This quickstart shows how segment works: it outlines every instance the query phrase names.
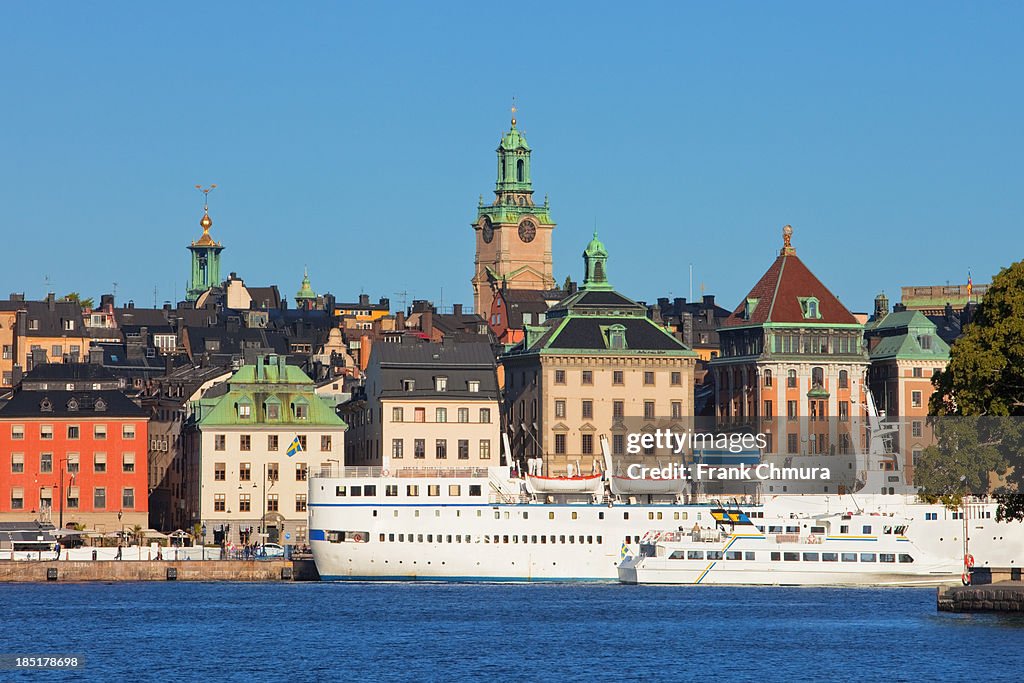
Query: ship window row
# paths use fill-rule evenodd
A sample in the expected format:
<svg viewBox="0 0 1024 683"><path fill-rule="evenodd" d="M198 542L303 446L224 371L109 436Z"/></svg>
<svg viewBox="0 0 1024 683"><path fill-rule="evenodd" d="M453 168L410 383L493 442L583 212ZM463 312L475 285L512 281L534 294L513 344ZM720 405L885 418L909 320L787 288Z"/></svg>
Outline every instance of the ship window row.
<svg viewBox="0 0 1024 683"><path fill-rule="evenodd" d="M884 563L896 563L898 558L899 563L914 563L913 557L908 554L876 553L790 552L770 552L771 561L840 562L857 562L857 561L871 563L878 561ZM728 551L676 550L671 553L668 559L675 560L683 560L739 560L752 561L756 559L755 551Z"/></svg>
<svg viewBox="0 0 1024 683"><path fill-rule="evenodd" d="M379 533L379 542L385 542L410 543L415 542L459 544L468 543L501 544L581 544L585 545L602 544L604 538L600 535L518 535L498 534L477 536L457 534L389 533Z"/></svg>
<svg viewBox="0 0 1024 683"><path fill-rule="evenodd" d="M338 485L336 489L336 497L364 497L377 495L377 485ZM440 497L442 492L442 485L433 484L428 486L410 485L405 486L405 496L410 497L416 497L421 495L421 489L425 490L427 497ZM385 497L399 497L400 486L396 485L386 485L384 489ZM457 497L462 495L462 485L452 484L447 487L447 496ZM472 497L482 497L482 485L467 485L468 495Z"/></svg>

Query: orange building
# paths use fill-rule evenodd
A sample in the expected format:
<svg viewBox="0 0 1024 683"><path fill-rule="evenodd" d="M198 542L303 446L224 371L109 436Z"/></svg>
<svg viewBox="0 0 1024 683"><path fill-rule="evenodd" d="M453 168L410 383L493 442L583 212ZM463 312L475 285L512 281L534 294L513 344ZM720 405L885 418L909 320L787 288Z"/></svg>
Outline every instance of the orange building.
<svg viewBox="0 0 1024 683"><path fill-rule="evenodd" d="M784 245L773 264L719 329L721 355L710 363L715 379L716 416L740 422L755 422L771 440L766 452L785 454L851 454L859 448L856 432L848 423L864 415L868 360L863 343L863 326L797 256L791 244L792 227L784 227Z"/></svg>
<svg viewBox="0 0 1024 683"><path fill-rule="evenodd" d="M0 411L0 521L38 520L60 526L77 523L91 531L108 532L124 527L148 526L147 471L148 419L144 411L117 390L20 390Z"/></svg>
<svg viewBox="0 0 1024 683"><path fill-rule="evenodd" d="M0 303L0 387L12 387L18 383L18 372L27 372L40 362L62 363L67 362L80 362L87 359L90 337L86 334L81 305L75 302L57 301L51 292L45 301L25 301L23 295L11 295L10 299Z"/></svg>

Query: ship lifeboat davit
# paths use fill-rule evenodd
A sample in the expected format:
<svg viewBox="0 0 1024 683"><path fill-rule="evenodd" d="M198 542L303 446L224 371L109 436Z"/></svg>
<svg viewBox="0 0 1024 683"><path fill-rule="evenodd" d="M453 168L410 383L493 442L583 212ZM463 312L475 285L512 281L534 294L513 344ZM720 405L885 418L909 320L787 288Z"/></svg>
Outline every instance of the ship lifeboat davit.
<svg viewBox="0 0 1024 683"><path fill-rule="evenodd" d="M612 493L616 495L677 495L683 493L687 486L687 480L683 478L656 479L650 478L635 478L620 476L611 476L610 481Z"/></svg>
<svg viewBox="0 0 1024 683"><path fill-rule="evenodd" d="M603 490L603 481L601 472L596 474L587 475L548 477L536 475L527 475L527 482L531 491L536 494L561 493L581 493L600 494Z"/></svg>

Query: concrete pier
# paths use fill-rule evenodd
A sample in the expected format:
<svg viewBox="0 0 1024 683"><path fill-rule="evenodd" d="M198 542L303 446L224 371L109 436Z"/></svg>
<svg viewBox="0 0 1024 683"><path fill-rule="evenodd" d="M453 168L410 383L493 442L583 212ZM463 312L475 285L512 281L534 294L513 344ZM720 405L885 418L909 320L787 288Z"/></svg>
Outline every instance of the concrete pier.
<svg viewBox="0 0 1024 683"><path fill-rule="evenodd" d="M272 559L268 560L154 561L66 561L62 560L38 561L0 561L0 582L124 582L147 581L217 581L240 582L319 581L313 560L298 560Z"/></svg>
<svg viewBox="0 0 1024 683"><path fill-rule="evenodd" d="M983 612L1024 613L1024 582L1019 581L1005 581L989 584L966 586L939 587L937 597L938 611L957 612Z"/></svg>

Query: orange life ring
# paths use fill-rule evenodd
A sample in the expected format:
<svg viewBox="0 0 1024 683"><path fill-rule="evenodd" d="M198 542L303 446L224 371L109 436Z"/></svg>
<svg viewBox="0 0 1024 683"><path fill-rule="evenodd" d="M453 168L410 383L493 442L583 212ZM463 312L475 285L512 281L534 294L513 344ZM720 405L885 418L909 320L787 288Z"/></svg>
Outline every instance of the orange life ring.
<svg viewBox="0 0 1024 683"><path fill-rule="evenodd" d="M390 472L389 470L385 468L386 469L382 469L381 474L382 477L390 477Z"/></svg>
<svg viewBox="0 0 1024 683"><path fill-rule="evenodd" d="M964 564L967 569L972 569L975 565L975 559L972 554L967 553L964 558Z"/></svg>
<svg viewBox="0 0 1024 683"><path fill-rule="evenodd" d="M961 577L963 585L967 586L971 584L971 577L969 573L968 572L964 572Z"/></svg>
<svg viewBox="0 0 1024 683"><path fill-rule="evenodd" d="M362 542L362 535L358 533L354 534L353 539L356 542Z"/></svg>

